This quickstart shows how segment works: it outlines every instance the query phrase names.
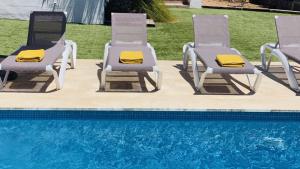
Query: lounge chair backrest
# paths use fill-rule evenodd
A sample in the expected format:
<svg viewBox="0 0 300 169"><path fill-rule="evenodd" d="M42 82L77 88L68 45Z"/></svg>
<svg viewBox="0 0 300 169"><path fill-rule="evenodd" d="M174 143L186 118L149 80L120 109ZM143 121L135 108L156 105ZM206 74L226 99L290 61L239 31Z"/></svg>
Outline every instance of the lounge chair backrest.
<svg viewBox="0 0 300 169"><path fill-rule="evenodd" d="M58 42L62 42L66 28L66 25L67 21L66 16L64 12L56 12L40 11L36 11L31 13L30 18L29 31L28 33L27 46L51 47L52 47Z"/></svg>
<svg viewBox="0 0 300 169"><path fill-rule="evenodd" d="M136 45L147 45L147 27L146 14L142 14L124 13L112 13L112 46L119 45L117 46Z"/></svg>
<svg viewBox="0 0 300 169"><path fill-rule="evenodd" d="M277 30L277 32L280 48L285 47L300 47L300 16L276 16L275 19L276 26Z"/></svg>
<svg viewBox="0 0 300 169"><path fill-rule="evenodd" d="M219 46L230 47L230 40L228 28L228 17L223 15L194 15L193 17L194 29L194 37L195 47L206 46Z"/></svg>

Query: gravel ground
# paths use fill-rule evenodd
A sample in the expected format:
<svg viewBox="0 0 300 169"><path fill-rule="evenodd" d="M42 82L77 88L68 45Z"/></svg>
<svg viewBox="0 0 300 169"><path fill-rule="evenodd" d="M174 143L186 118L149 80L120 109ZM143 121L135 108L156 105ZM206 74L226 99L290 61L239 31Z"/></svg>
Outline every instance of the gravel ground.
<svg viewBox="0 0 300 169"><path fill-rule="evenodd" d="M230 7L240 7L243 5L239 2L231 2L223 0L202 0L204 5L211 6L215 6ZM257 5L250 3L246 3L242 6L248 8L262 8L258 5Z"/></svg>

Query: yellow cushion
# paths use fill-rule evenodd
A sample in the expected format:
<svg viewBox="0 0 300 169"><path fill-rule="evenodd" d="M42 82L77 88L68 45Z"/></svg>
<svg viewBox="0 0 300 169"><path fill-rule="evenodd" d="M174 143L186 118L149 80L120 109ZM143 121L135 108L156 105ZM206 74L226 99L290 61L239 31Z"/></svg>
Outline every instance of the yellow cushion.
<svg viewBox="0 0 300 169"><path fill-rule="evenodd" d="M143 52L141 51L122 51L120 54L120 62L124 64L142 64L143 62L143 57L144 59Z"/></svg>
<svg viewBox="0 0 300 169"><path fill-rule="evenodd" d="M245 63L243 59L240 55L224 54L219 54L218 56L217 54L216 61L223 67L242 67L246 64Z"/></svg>
<svg viewBox="0 0 300 169"><path fill-rule="evenodd" d="M45 51L44 49L40 49L38 50L25 50L20 52L16 57L16 61L19 62L38 62L42 61L45 55Z"/></svg>

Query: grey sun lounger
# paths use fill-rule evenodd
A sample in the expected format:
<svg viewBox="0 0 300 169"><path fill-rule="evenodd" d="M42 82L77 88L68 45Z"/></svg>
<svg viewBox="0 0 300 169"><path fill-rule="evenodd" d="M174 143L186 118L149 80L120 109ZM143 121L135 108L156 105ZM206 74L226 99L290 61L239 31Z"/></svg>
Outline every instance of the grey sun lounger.
<svg viewBox="0 0 300 169"><path fill-rule="evenodd" d="M105 89L106 77L108 72L115 71L124 71L147 72L154 72L156 75L156 88L159 89L161 88L161 80L162 76L157 65L157 59L156 54L154 49L147 41L147 33L146 18L146 14L118 13L112 13L112 40L105 45L104 57L103 62L103 69L101 75L101 82L100 87L102 90ZM138 51L143 51L144 59L142 64L122 64L119 60L121 51Z"/></svg>
<svg viewBox="0 0 300 169"><path fill-rule="evenodd" d="M272 61L272 56L277 57L281 62L287 76L290 87L297 92L300 92L300 88L292 68L289 63L289 60L294 61L300 64L300 16L275 16L276 29L277 27L278 43L268 43L262 46L260 52L261 50L261 56L262 66L265 71L268 71ZM271 51L271 54L267 63L266 51L267 49Z"/></svg>
<svg viewBox="0 0 300 169"><path fill-rule="evenodd" d="M189 57L191 59L194 79L194 83L195 87L198 91L203 89L204 80L208 74L246 74L249 84L251 90L256 91L260 83L261 79L261 72L255 67L245 58L241 54L239 51L233 48L230 48L230 40L228 28L228 16L220 15L198 15L200 16L193 15L194 31L194 42L190 42L184 45L183 50L183 66L185 70L187 70ZM216 56L219 54L234 54L242 56L245 62L244 67L240 68L235 68L221 67L216 61ZM200 77L197 64L198 58L202 63L206 70ZM256 74L257 76L254 84L252 85L248 76L248 74Z"/></svg>
<svg viewBox="0 0 300 169"><path fill-rule="evenodd" d="M55 81L57 90L62 89L64 81L64 76L68 62L69 57L71 57L71 67L75 69L77 49L76 43L68 40L64 40L64 35L66 28L66 17L64 12L54 12L36 11L31 13L30 18L29 28L27 42L26 46L22 46L10 56L9 56L0 63L0 70L5 70L6 74L3 80L0 77L0 87L4 87L7 81L7 78L10 71L13 71L21 73L31 73L46 72L54 76ZM40 62L16 62L16 56L20 51L25 50L32 50L35 49L45 49L45 55L44 59ZM60 69L58 74L54 68L54 64L61 58L62 58Z"/></svg>

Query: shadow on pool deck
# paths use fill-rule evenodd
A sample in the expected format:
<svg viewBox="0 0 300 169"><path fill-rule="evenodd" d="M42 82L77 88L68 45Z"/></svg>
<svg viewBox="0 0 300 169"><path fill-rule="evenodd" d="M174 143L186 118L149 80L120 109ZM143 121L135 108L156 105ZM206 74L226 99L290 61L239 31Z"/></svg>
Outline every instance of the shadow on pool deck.
<svg viewBox="0 0 300 169"><path fill-rule="evenodd" d="M179 72L183 79L187 81L192 88L194 89L195 93L195 95L253 95L254 93L255 92L251 91L247 84L245 84L241 82L237 79L231 76L232 75L222 74L214 74L208 75L205 81L204 86L205 91L201 91L201 92L196 90L193 79L193 74L191 66L189 66L187 71L183 70L183 65L179 64L178 64L174 66L175 68L179 69ZM244 92L235 84L233 82L237 83L240 86L249 90L249 94ZM204 72L205 71L203 67L200 67L200 71L199 72L200 74Z"/></svg>
<svg viewBox="0 0 300 169"><path fill-rule="evenodd" d="M54 80L53 76L46 73L17 73L17 78L13 80L8 80L7 85L6 83L5 87L0 90L2 92L25 93L49 93L57 91L56 89L47 90L50 85ZM55 67L56 71L59 71L59 68L60 62L56 62ZM66 71L70 70L69 66Z"/></svg>
<svg viewBox="0 0 300 169"><path fill-rule="evenodd" d="M18 78L17 79L13 81L9 81L6 85L1 91L1 92L5 92L32 93L41 93L52 92L55 90L47 91L46 90L53 80L53 77L49 75L45 74L18 74Z"/></svg>
<svg viewBox="0 0 300 169"><path fill-rule="evenodd" d="M157 92L156 88L155 90L155 81L151 78L147 72L112 72L108 74L107 75L107 79L105 89L105 91L101 90L99 85L99 89L98 92L146 92L144 93L153 92ZM99 80L99 84L101 81L101 74L103 67L103 63L99 64L96 65L100 67L99 68L97 75ZM147 80L154 88L153 90L147 88L146 81L144 80Z"/></svg>
<svg viewBox="0 0 300 169"><path fill-rule="evenodd" d="M286 74L282 66L278 65L274 65L276 66L270 66L269 70L268 72L264 71L263 70L261 66L257 66L263 73L264 75L280 84L286 87L291 90L294 90L290 88ZM296 78L298 82L299 85L300 81L300 67L298 66L293 66L293 70L295 74ZM300 93L296 93L297 97L298 95L299 97Z"/></svg>
<svg viewBox="0 0 300 169"><path fill-rule="evenodd" d="M181 110L192 109L211 110L211 109L226 110L300 110L300 97L296 96L293 91L268 77L263 75L261 86L255 94L249 94L249 89L243 84L247 84L247 78L243 75L215 75L209 76L205 84L208 93L195 93L193 86L191 72L187 72L183 71L181 61L159 61L158 64L163 74L162 90L154 91L153 85L147 78L152 78L152 73L142 74L132 73L118 74L116 75L112 74L108 90L115 90L111 92L99 92L101 72L100 60L84 59L78 59L77 68L66 71L65 82L62 90L56 91L53 79L49 75L33 76L25 76L21 75L17 80L11 82L10 87L5 89L5 92L0 92L1 108L56 108L66 108L79 109L83 108L112 109L146 109L155 110L159 109L166 110ZM128 89L137 89L137 91L128 91ZM32 88L37 91L28 91ZM25 83L29 84L24 88ZM280 65L276 63L272 66ZM23 92L18 91L23 89ZM283 77L285 75L281 72ZM12 90L17 92L10 92Z"/></svg>

